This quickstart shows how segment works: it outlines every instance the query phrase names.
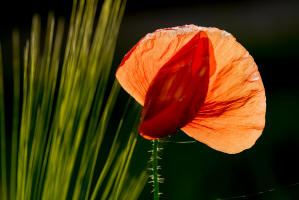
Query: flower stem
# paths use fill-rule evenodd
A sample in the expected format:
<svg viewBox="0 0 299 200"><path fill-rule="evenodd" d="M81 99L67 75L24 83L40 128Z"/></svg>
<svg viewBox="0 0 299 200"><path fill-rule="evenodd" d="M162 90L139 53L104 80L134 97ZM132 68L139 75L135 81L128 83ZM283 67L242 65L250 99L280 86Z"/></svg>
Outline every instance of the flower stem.
<svg viewBox="0 0 299 200"><path fill-rule="evenodd" d="M156 139L154 140L153 141L153 149L152 153L153 163L153 186L154 200L159 200L159 188L158 171L158 142L160 142Z"/></svg>

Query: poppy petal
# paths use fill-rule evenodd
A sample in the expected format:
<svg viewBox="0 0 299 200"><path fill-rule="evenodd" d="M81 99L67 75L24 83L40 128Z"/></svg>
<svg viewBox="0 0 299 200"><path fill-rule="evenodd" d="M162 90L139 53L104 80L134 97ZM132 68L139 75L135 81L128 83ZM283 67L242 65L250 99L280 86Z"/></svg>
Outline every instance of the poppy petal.
<svg viewBox="0 0 299 200"><path fill-rule="evenodd" d="M137 43L124 58L121 63L116 73L116 77L121 85L136 101L142 105L144 105L145 98L146 94L151 82L161 68L184 46L201 30L197 26L191 25L186 25L186 26L170 28L166 29L160 29L148 34Z"/></svg>
<svg viewBox="0 0 299 200"><path fill-rule="evenodd" d="M150 139L155 139L168 136L174 133L189 122L194 119L201 105L204 101L207 93L209 80L210 58L213 57L213 50L208 47L212 46L205 32L199 32L166 63L159 71L152 81L146 94L145 102L142 114L142 122L139 128L140 134L144 137Z"/></svg>
<svg viewBox="0 0 299 200"><path fill-rule="evenodd" d="M265 123L266 101L264 87L257 67L253 59L248 53L245 48L240 45L231 34L212 28L207 33L213 45L217 66L215 74L210 78L208 94L195 119L184 127L182 129L185 133L215 149L227 153L237 153L249 148L252 146L262 133Z"/></svg>
<svg viewBox="0 0 299 200"><path fill-rule="evenodd" d="M192 121L182 128L188 135L200 141L217 150L229 153L237 153L252 146L261 134L265 123L265 112L266 108L264 87L256 65L253 59L243 47L227 32L214 28L199 27L192 25L183 26L165 29L161 29L147 35L126 55L117 71L116 76L123 88L143 106L152 81L162 67L173 57L200 31L204 31L207 35L212 44L209 48L213 49L215 57L214 61L210 55L209 77L209 84L204 103L202 103L198 113Z"/></svg>

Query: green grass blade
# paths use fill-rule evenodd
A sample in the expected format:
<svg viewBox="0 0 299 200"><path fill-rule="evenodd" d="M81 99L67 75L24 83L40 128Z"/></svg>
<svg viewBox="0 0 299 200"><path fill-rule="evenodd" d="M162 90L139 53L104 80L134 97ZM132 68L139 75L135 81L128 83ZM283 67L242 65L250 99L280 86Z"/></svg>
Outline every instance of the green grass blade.
<svg viewBox="0 0 299 200"><path fill-rule="evenodd" d="M20 38L19 33L18 31L14 31L12 36L13 58L13 110L12 129L11 150L11 154L10 181L10 199L16 199L16 192L17 190L16 186L17 176L17 163L18 155L17 157L18 145L19 121L20 109L19 103L20 95L20 83L21 79L20 74L21 70L20 49Z"/></svg>
<svg viewBox="0 0 299 200"><path fill-rule="evenodd" d="M0 44L0 127L0 145L1 155L0 153L1 158L0 162L2 163L0 165L1 169L1 173L0 192L1 197L5 200L8 199L7 195L8 191L7 184L7 177L6 173L7 169L6 158L6 144L5 115L4 96L4 79L3 72L2 49Z"/></svg>
<svg viewBox="0 0 299 200"><path fill-rule="evenodd" d="M98 0L74 0L72 13L67 33L63 32L65 26L62 20L56 21L53 14L49 14L45 35L40 18L36 15L33 19L30 38L27 42L23 54L19 33L13 32L12 55L13 87L12 118L6 120L4 96L5 88L2 65L0 73L0 106L1 172L0 199L32 200L75 199L120 198L128 193L134 193L136 199L143 186L134 188L134 184L140 184L145 177L131 180L128 170L137 140L136 123L130 123L139 119L137 108L130 109L130 103L121 108L121 114L116 108L121 101L119 97L120 86L116 80L112 81L111 66L115 49L118 33L126 2L125 0L105 0L99 17L97 17ZM10 138L6 138L5 127L7 122L12 122L11 134L7 134ZM7 170L8 163L10 163L10 170ZM128 180L130 187L125 184ZM7 153L6 148L12 151ZM6 144L11 138L11 143ZM115 128L111 125L116 123Z"/></svg>

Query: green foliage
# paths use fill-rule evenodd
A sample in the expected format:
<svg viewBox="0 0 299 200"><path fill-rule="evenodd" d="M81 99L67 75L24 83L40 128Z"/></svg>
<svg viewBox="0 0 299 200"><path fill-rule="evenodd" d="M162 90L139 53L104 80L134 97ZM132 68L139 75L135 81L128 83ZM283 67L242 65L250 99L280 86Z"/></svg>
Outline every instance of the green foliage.
<svg viewBox="0 0 299 200"><path fill-rule="evenodd" d="M140 109L138 105L128 102L125 106L121 106L120 110L116 110L120 87L116 80L111 84L111 66L119 28L126 2L122 0L105 0L99 17L97 17L97 0L74 0L68 32L64 30L65 26L63 20L56 21L53 15L49 15L46 31L42 31L40 19L35 15L32 23L31 36L25 45L24 54L20 52L21 46L18 32L13 32L13 57L12 61L13 81L13 87L7 87L3 70L11 66L2 66L2 59L0 51L0 118L1 160L0 199L16 199L20 200L33 199L137 199L147 180L146 172L136 172L135 176L129 173L130 162L137 142L136 126L138 122ZM5 95L12 96L12 103L7 101ZM8 114L7 107L12 107L12 115Z"/></svg>

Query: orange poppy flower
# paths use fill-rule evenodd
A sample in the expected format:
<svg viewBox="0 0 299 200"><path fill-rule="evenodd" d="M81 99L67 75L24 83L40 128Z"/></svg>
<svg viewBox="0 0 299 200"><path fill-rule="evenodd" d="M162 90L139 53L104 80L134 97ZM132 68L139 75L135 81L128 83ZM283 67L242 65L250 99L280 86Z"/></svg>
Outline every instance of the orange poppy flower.
<svg viewBox="0 0 299 200"><path fill-rule="evenodd" d="M253 59L242 45L238 43L232 35L216 28L208 28L191 25L157 30L153 33L148 34L137 43L123 59L116 73L116 77L123 88L143 106L142 121L139 127L140 134L146 139L156 139L168 136L180 129L188 135L205 144L217 150L228 153L237 153L251 147L262 133L265 123L266 100L263 84L257 67Z"/></svg>

